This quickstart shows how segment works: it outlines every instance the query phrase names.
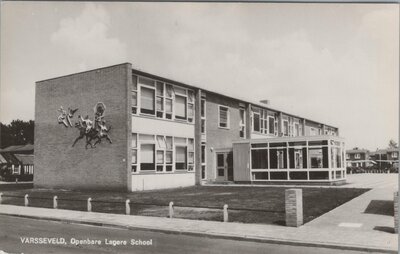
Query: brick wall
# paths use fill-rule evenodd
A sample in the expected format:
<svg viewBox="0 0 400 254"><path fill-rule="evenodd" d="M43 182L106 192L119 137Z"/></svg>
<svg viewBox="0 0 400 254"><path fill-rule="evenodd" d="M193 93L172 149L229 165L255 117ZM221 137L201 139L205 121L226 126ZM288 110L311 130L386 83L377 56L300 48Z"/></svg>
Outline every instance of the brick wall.
<svg viewBox="0 0 400 254"><path fill-rule="evenodd" d="M130 120L128 108L128 86L131 81L131 64L122 64L114 66L43 81L37 82L36 87L35 126L35 163L34 186L39 187L78 189L111 189L128 190L128 146L130 135ZM102 102L106 105L105 118L107 124L113 126L110 135L113 143L109 144L105 139L95 148L85 149L85 140L81 138L73 148L74 139L80 135L77 128L71 127L67 128L56 121L59 114L58 110L62 105L64 109L73 108L79 108L72 120L73 125L77 120L78 115L84 116L89 115L90 119L94 121L94 108L97 102Z"/></svg>

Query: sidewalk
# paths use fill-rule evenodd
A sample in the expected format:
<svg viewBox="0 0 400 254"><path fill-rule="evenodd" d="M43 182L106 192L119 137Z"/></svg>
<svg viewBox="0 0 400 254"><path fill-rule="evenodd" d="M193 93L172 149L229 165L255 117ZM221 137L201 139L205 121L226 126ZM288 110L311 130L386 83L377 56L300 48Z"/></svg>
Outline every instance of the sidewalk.
<svg viewBox="0 0 400 254"><path fill-rule="evenodd" d="M214 222L216 221L205 221L181 219L173 219L156 217L134 216L65 210L14 206L10 205L0 205L0 214L68 222L88 224L103 226L112 226L133 229L137 228L172 233L197 235L217 237L239 240L244 240L295 245L326 247L333 248L366 251L376 251L390 253L397 253L397 235L378 231L360 231L356 234L352 231L338 227L324 226L322 222L314 225L306 225L296 228L272 225Z"/></svg>

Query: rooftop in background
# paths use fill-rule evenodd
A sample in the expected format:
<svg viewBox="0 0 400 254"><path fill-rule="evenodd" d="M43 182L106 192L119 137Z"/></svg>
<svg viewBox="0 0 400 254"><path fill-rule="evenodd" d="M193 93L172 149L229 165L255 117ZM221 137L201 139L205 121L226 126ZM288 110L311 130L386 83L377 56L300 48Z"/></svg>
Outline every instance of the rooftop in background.
<svg viewBox="0 0 400 254"><path fill-rule="evenodd" d="M370 151L366 149L352 149L350 150L346 150L346 153L350 154L355 153L369 153Z"/></svg>
<svg viewBox="0 0 400 254"><path fill-rule="evenodd" d="M0 152L26 152L33 151L34 149L34 145L32 144L28 144L26 145L16 145L7 147L3 149L0 149Z"/></svg>
<svg viewBox="0 0 400 254"><path fill-rule="evenodd" d="M34 155L32 154L15 154L15 156L22 164L26 165L30 164L33 165L34 163Z"/></svg>

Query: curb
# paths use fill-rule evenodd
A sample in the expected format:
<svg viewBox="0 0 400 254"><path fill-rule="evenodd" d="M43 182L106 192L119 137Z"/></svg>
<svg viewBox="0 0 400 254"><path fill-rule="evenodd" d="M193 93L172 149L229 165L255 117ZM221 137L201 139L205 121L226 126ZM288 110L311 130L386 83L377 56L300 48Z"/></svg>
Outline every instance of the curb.
<svg viewBox="0 0 400 254"><path fill-rule="evenodd" d="M207 232L184 231L158 228L151 228L143 226L125 226L108 223L87 221L68 219L62 219L43 216L37 216L13 214L9 214L0 212L0 215L33 219L59 222L63 222L69 224L78 224L95 226L102 227L109 227L126 229L131 230L135 230L139 229L151 232L159 232L163 233L181 235L198 236L210 238L215 238L232 240L243 241L249 241L263 243L278 244L294 246L315 247L334 249L343 250L347 250L369 252L392 253L399 253L395 250L391 250L373 247L346 245L341 245L332 243L314 242L308 242L275 238L264 238L256 236L246 235L242 236L236 235L228 235L219 233Z"/></svg>

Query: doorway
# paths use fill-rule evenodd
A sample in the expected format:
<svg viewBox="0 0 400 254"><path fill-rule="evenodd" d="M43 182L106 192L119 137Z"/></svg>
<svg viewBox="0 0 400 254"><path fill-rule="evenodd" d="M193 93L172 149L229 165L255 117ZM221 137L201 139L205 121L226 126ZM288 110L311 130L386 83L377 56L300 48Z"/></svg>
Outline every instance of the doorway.
<svg viewBox="0 0 400 254"><path fill-rule="evenodd" d="M216 152L216 181L233 181L233 153L231 152Z"/></svg>

